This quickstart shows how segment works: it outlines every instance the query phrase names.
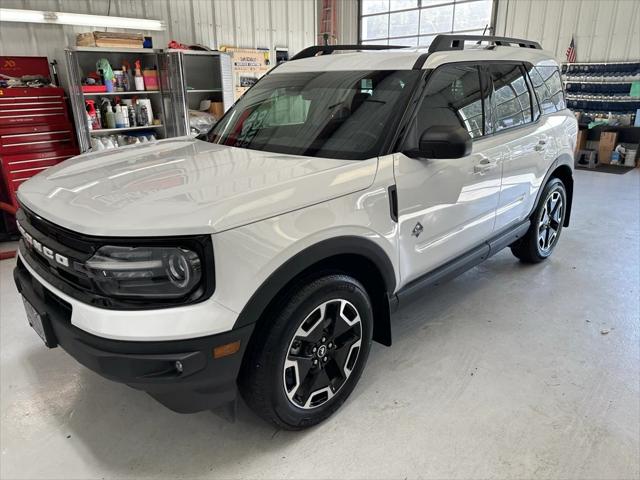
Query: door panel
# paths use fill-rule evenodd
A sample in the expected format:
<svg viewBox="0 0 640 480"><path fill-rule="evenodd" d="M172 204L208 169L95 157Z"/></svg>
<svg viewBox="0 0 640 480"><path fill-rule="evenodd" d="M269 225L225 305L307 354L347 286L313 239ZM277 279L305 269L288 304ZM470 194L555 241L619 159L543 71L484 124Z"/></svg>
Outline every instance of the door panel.
<svg viewBox="0 0 640 480"><path fill-rule="evenodd" d="M555 158L556 150L552 126L548 117L543 117L536 124L503 134L504 149L503 166L503 174L499 205L496 217L496 230L503 229L507 226L525 219L533 209L537 191L540 187L549 166Z"/></svg>
<svg viewBox="0 0 640 480"><path fill-rule="evenodd" d="M502 146L494 145L489 137L483 138L485 130L479 72L476 67L447 65L436 70L431 76L413 122L409 129L405 143L405 151L415 148L422 131L434 125L466 128L473 139L473 148L470 155L455 159L411 158L401 153L394 154L394 173L397 185L401 283L405 284L456 257L490 237L493 231L500 190Z"/></svg>
<svg viewBox="0 0 640 480"><path fill-rule="evenodd" d="M496 137L503 145L504 151L502 166L502 183L495 227L497 231L525 219L531 211L537 190L544 177L547 168L555 157L556 148L554 135L547 116L540 116L536 97L529 84L523 66L519 64L497 64L488 66L493 84L491 101Z"/></svg>
<svg viewBox="0 0 640 480"><path fill-rule="evenodd" d="M398 191L400 248L400 269L403 285L456 257L492 235L500 187L500 176L499 148L492 152L483 151L482 141L474 142L474 150L471 155L456 159L412 159L401 153L395 155L394 166Z"/></svg>

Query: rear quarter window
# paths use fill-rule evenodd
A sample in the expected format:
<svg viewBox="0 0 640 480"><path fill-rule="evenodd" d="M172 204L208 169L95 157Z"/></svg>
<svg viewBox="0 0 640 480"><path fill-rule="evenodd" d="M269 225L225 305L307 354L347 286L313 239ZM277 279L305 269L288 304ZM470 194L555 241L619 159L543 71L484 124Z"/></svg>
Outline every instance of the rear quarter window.
<svg viewBox="0 0 640 480"><path fill-rule="evenodd" d="M562 87L562 83L558 66L539 65L528 67L530 77L543 114L552 113L562 110L566 108L564 95Z"/></svg>

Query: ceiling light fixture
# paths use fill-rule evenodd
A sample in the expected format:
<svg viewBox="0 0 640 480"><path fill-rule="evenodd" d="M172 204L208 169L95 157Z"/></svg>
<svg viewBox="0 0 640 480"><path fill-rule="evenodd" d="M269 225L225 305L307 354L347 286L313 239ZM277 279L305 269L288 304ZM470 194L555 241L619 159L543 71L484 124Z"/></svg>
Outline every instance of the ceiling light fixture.
<svg viewBox="0 0 640 480"><path fill-rule="evenodd" d="M158 31L165 30L165 22L158 20L143 19L135 18L95 15L61 12L41 11L5 8L0 8L0 22L37 23L97 27L131 29L149 31Z"/></svg>

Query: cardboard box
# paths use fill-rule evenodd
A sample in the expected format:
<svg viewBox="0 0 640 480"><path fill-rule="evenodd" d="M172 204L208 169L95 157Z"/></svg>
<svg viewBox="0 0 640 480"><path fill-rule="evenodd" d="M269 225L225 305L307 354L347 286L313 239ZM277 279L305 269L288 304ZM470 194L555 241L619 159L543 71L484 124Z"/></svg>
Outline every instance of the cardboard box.
<svg viewBox="0 0 640 480"><path fill-rule="evenodd" d="M617 132L602 132L600 138L598 150L598 162L601 164L611 164L611 155L617 144L618 134Z"/></svg>
<svg viewBox="0 0 640 480"><path fill-rule="evenodd" d="M224 113L224 106L222 102L211 102L211 104L209 108L209 113L214 116L216 120L220 120Z"/></svg>
<svg viewBox="0 0 640 480"><path fill-rule="evenodd" d="M119 48L143 48L144 36L140 33L103 32L94 31L94 32L81 33L76 36L76 46L96 47Z"/></svg>
<svg viewBox="0 0 640 480"><path fill-rule="evenodd" d="M575 152L579 152L581 150L585 150L586 148L587 136L588 131L583 129L581 129L580 131L579 129L577 136Z"/></svg>

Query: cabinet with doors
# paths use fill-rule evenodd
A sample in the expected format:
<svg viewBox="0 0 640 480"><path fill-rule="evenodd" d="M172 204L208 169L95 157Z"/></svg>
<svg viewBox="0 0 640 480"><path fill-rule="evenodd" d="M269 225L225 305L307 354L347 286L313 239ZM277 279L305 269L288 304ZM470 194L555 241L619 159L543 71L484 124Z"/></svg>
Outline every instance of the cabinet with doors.
<svg viewBox="0 0 640 480"><path fill-rule="evenodd" d="M196 127L199 112L210 113L217 121L231 107L234 102L233 76L231 58L227 53L215 51L175 50L167 50L170 71L180 73L168 77L172 99L171 104L174 109L173 117L180 120L178 128L181 135L191 134L195 136L199 133Z"/></svg>

